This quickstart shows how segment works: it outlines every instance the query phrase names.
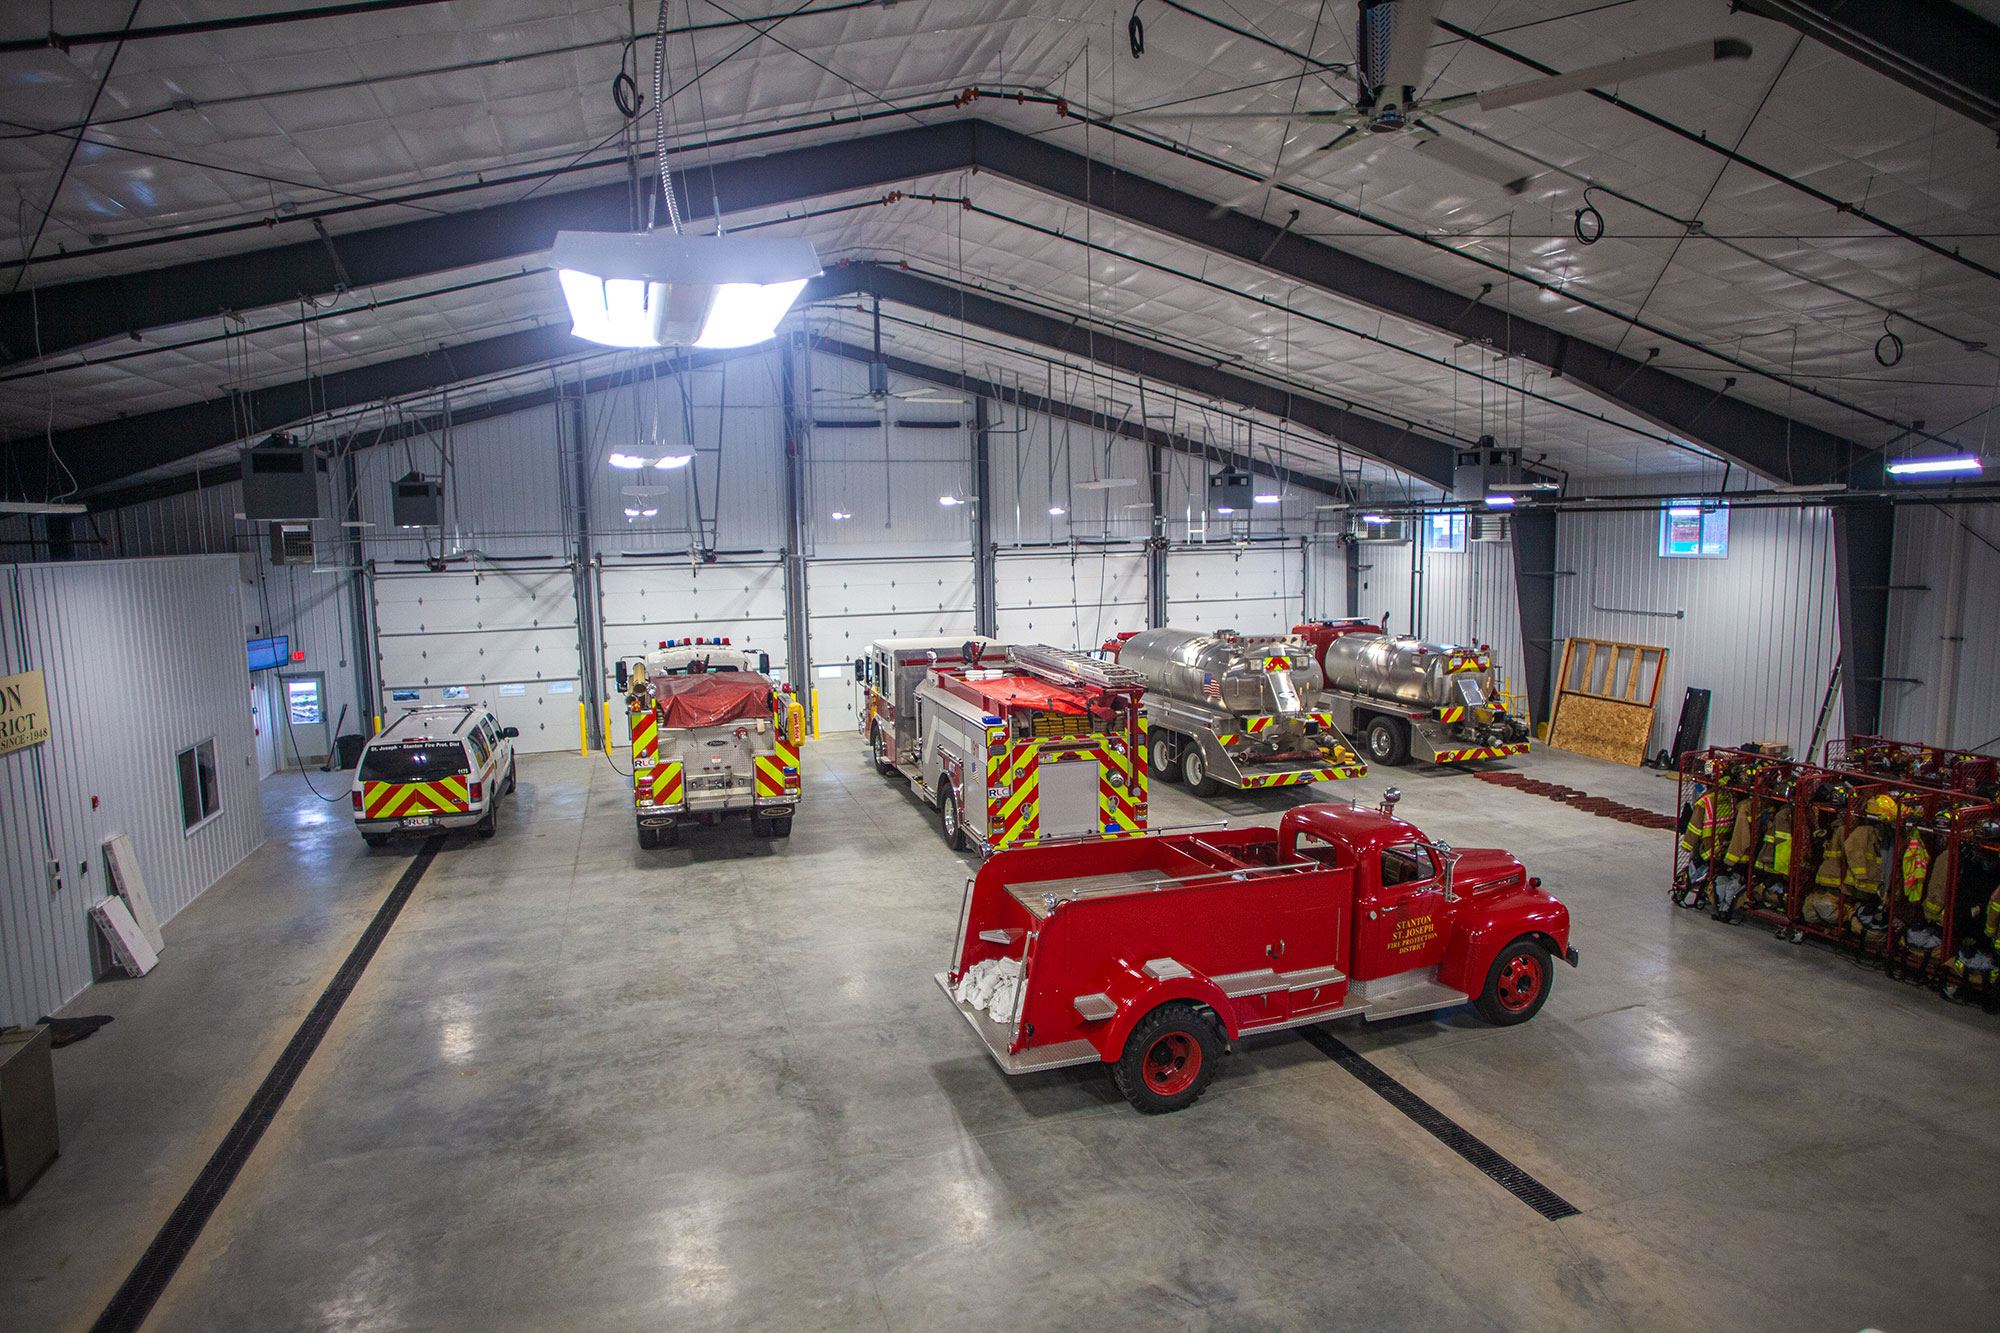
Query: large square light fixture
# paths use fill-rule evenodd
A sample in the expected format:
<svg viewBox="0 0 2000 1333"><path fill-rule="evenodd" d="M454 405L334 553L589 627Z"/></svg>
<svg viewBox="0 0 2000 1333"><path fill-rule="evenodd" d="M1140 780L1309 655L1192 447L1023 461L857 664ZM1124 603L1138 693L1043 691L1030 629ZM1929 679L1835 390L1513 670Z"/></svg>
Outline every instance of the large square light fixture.
<svg viewBox="0 0 2000 1333"><path fill-rule="evenodd" d="M549 258L558 275L571 314L574 336L608 346L634 348L680 346L732 349L768 340L809 279L822 271L810 240L751 236L688 236L666 231L646 233L564 232L558 232Z"/></svg>

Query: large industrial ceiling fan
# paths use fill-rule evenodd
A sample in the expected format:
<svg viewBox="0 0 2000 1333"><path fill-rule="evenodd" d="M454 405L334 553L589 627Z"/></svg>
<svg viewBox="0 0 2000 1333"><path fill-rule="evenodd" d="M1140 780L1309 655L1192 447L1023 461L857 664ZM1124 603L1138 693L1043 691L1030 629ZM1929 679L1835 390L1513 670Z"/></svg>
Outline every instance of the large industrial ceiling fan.
<svg viewBox="0 0 2000 1333"><path fill-rule="evenodd" d="M891 392L888 387L889 369L882 347L880 297L876 296L873 303L873 357L868 364L869 390L863 394L842 393L835 390L816 388L814 392L839 400L871 400L879 403L891 400L913 403L940 405L962 405L967 401L963 397L940 393L931 387Z"/></svg>
<svg viewBox="0 0 2000 1333"><path fill-rule="evenodd" d="M1373 135L1399 134L1412 141L1416 150L1448 167L1499 185L1511 194L1523 191L1532 175L1444 135L1425 118L1458 107L1496 110L1721 61L1746 59L1753 53L1749 43L1733 38L1715 38L1491 90L1431 98L1419 96L1438 0L1359 0L1357 95L1352 107L1288 113L1236 112L1136 112L1115 117L1129 123L1258 123L1330 129L1338 132L1302 157L1281 165L1224 206L1235 207L1259 197L1265 189L1303 176L1333 154L1371 141Z"/></svg>

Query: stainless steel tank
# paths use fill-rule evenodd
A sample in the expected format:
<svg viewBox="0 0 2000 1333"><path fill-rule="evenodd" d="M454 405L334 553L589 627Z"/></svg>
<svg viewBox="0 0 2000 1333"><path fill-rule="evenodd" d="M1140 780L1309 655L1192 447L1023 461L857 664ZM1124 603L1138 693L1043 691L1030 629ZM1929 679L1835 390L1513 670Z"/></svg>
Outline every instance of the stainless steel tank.
<svg viewBox="0 0 2000 1333"><path fill-rule="evenodd" d="M1143 675L1149 689L1190 704L1218 707L1234 713L1257 714L1295 712L1312 707L1324 681L1310 644L1295 636L1234 637L1170 628L1145 630L1124 641L1118 651L1118 663ZM1284 699L1267 672L1267 659L1283 656L1290 663L1285 672L1293 686L1291 699Z"/></svg>
<svg viewBox="0 0 2000 1333"><path fill-rule="evenodd" d="M1467 702L1457 686L1457 677L1472 676L1483 694L1491 669L1454 673L1449 669L1454 659L1462 664L1466 659L1491 660L1475 649L1373 633L1346 633L1327 644L1323 658L1328 688L1400 701L1416 707L1431 708Z"/></svg>

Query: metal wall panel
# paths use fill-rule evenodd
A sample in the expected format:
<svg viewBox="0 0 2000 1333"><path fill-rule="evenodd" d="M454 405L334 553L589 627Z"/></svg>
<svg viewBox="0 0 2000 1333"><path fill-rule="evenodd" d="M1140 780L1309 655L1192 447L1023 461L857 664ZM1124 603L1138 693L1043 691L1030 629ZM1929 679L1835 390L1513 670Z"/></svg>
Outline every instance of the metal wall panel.
<svg viewBox="0 0 2000 1333"><path fill-rule="evenodd" d="M116 510L101 516L98 521L112 544L100 553L106 556L141 557L228 552L248 544L254 535L250 525L234 516L243 509L241 483L233 481ZM101 554L93 547L90 554Z"/></svg>
<svg viewBox="0 0 2000 1333"><path fill-rule="evenodd" d="M1106 548L1056 552L1002 551L996 560L996 637L1011 643L1041 643L1063 648L1094 649L1119 632L1147 628L1147 561L1144 549Z"/></svg>
<svg viewBox="0 0 2000 1333"><path fill-rule="evenodd" d="M372 579L374 619L379 647L378 677L385 719L415 705L447 702L446 689L464 689L468 700L490 706L502 724L519 728L518 748L525 753L561 750L578 746L581 669L573 570L562 566L440 573L376 573ZM417 698L396 699L397 691L415 691Z"/></svg>
<svg viewBox="0 0 2000 1333"><path fill-rule="evenodd" d="M0 580L5 632L0 654L5 671L44 671L54 735L42 745L0 757L0 827L5 833L5 900L0 905L0 1023L26 1022L61 1005L92 981L86 909L106 893L100 842L115 832L132 835L159 917L167 921L259 845L265 835L247 706L249 681L243 653L236 560L226 556L12 566ZM209 738L215 742L220 811L190 831L182 825L175 756L181 749ZM61 889L52 895L41 863L50 856L62 865Z"/></svg>
<svg viewBox="0 0 2000 1333"><path fill-rule="evenodd" d="M1283 633L1304 616L1304 555L1300 541L1277 544L1241 547L1231 544L1169 550L1167 559L1168 623L1176 628L1207 630L1233 629L1246 634Z"/></svg>
<svg viewBox="0 0 2000 1333"><path fill-rule="evenodd" d="M969 556L953 558L856 560L815 559L807 564L811 685L818 693L822 711L821 732L851 731L856 728L858 693L851 666L875 639L890 637L972 636L975 632L973 563Z"/></svg>
<svg viewBox="0 0 2000 1333"><path fill-rule="evenodd" d="M727 637L733 645L769 653L772 672L778 679L787 676L785 579L781 561L719 561L710 565L681 562L605 562L597 572L605 665L604 699L616 699L615 664L619 659L642 655L667 637ZM613 725L613 737L624 740L623 728Z"/></svg>
<svg viewBox="0 0 2000 1333"><path fill-rule="evenodd" d="M994 425L989 434L989 468L994 541L1003 546L1060 543L1075 539L1139 541L1152 534L1148 448L1137 441L1008 407L990 408ZM1131 481L1132 485L1078 488L1077 483L1108 479Z"/></svg>
<svg viewBox="0 0 2000 1333"><path fill-rule="evenodd" d="M1512 543L1468 541L1463 552L1422 551L1415 632L1425 639L1447 643L1489 646L1500 670L1503 685L1513 691L1525 690L1518 596L1514 581ZM1400 620L1407 626L1407 616L1393 617L1392 630Z"/></svg>
<svg viewBox="0 0 2000 1333"><path fill-rule="evenodd" d="M814 420L883 422L865 429L810 428L805 437L805 512L810 553L821 557L949 555L971 551L973 506L940 504L942 496L968 501L975 493L970 423L973 411L971 403L913 403L893 397L881 401L866 397L867 367L843 358L813 355L810 360L813 393L807 411ZM892 395L925 390L949 398L925 383L893 374L888 385ZM939 430L896 426L900 420L955 421L961 424Z"/></svg>
<svg viewBox="0 0 2000 1333"><path fill-rule="evenodd" d="M2000 581L2000 507L1970 505L1947 508L1905 504L1897 509L1893 585L1917 585L1892 592L1883 702L1883 730L1894 738L1952 748L2000 752L2000 615L1993 614L1993 590ZM1956 636L1946 632L1950 621L1956 621Z"/></svg>
<svg viewBox="0 0 2000 1333"><path fill-rule="evenodd" d="M1306 612L1309 619L1336 619L1348 617L1353 611L1348 602L1347 569L1347 548L1333 535L1308 538L1306 546Z"/></svg>
<svg viewBox="0 0 2000 1333"><path fill-rule="evenodd" d="M1379 623L1385 614L1389 617L1388 628L1392 634L1413 633L1415 622L1413 543L1364 542L1358 546L1359 595L1354 615Z"/></svg>
<svg viewBox="0 0 2000 1333"><path fill-rule="evenodd" d="M1659 555L1660 510L1562 514L1558 523L1558 570L1576 572L1556 580L1555 634L1660 645L1671 649L1648 750L1665 749L1676 726L1685 688L1697 686L1712 690L1708 742L1717 745L1763 740L1784 741L1804 755L1838 654L1832 524L1825 509L1731 511L1727 559L1664 558Z"/></svg>
<svg viewBox="0 0 2000 1333"><path fill-rule="evenodd" d="M361 519L372 526L362 529L364 556L385 565L474 551L489 555L567 558L563 506L570 492L558 450L558 407L550 405L472 423L389 445L356 451L356 486ZM401 529L393 522L393 483L411 471L444 478L441 528L427 531Z"/></svg>

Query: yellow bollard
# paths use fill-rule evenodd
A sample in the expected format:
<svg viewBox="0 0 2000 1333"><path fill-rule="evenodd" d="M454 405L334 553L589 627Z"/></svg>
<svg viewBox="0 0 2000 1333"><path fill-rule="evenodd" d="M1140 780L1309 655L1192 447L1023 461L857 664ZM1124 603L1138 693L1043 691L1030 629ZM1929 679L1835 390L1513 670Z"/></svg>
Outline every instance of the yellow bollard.
<svg viewBox="0 0 2000 1333"><path fill-rule="evenodd" d="M810 691L812 703L812 713L813 737L816 741L821 739L820 722L820 707L817 687L812 687Z"/></svg>
<svg viewBox="0 0 2000 1333"><path fill-rule="evenodd" d="M603 703L603 716L604 744L607 752L613 748L612 703L607 698Z"/></svg>
<svg viewBox="0 0 2000 1333"><path fill-rule="evenodd" d="M587 717L587 711L585 703L579 699L578 707L580 748L580 754L586 758L588 754Z"/></svg>
<svg viewBox="0 0 2000 1333"><path fill-rule="evenodd" d="M382 729L382 721L380 715L374 715L373 721L375 734L379 735Z"/></svg>

